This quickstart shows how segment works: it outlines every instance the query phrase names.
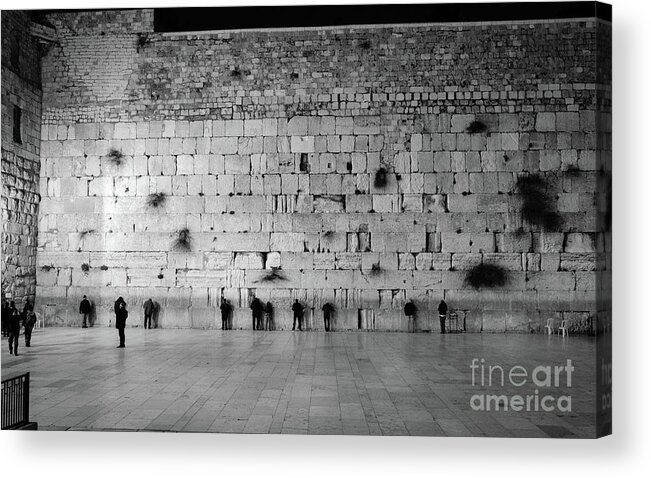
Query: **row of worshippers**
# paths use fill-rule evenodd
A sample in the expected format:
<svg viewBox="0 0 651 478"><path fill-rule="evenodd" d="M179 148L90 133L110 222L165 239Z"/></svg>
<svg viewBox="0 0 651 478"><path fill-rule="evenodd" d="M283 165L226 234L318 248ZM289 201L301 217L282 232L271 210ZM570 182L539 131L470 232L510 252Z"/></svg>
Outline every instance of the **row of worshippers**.
<svg viewBox="0 0 651 478"><path fill-rule="evenodd" d="M274 309L272 304L268 300L265 304L255 296L251 302L250 308L252 312L252 330L274 330ZM220 305L222 324L222 330L232 330L232 312L233 308L228 299L224 299ZM296 330L297 324L299 332L303 330L304 312L304 307L296 298L291 308L293 315L293 322L292 331ZM325 303L322 308L324 315L324 324L326 333L331 330L331 323L334 312L334 306L329 303Z"/></svg>

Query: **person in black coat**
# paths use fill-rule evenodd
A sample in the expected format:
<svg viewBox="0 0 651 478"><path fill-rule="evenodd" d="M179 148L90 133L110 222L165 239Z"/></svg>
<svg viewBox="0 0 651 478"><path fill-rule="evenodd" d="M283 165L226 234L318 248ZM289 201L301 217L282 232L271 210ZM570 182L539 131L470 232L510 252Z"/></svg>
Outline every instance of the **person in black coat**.
<svg viewBox="0 0 651 478"><path fill-rule="evenodd" d="M151 329L152 319L155 307L153 302L150 297L143 305L144 313L144 328L147 329L147 328Z"/></svg>
<svg viewBox="0 0 651 478"><path fill-rule="evenodd" d="M441 301L438 307L438 311L439 315L440 323L441 334L445 334L445 322L447 315L448 307L444 300L441 300Z"/></svg>
<svg viewBox="0 0 651 478"><path fill-rule="evenodd" d="M273 308L272 303L268 301L265 306L264 309L264 330L269 331L273 329Z"/></svg>
<svg viewBox="0 0 651 478"><path fill-rule="evenodd" d="M125 335L124 330L126 326L126 321L128 316L128 312L126 308L126 304L124 300L120 297L116 302L114 306L116 318L116 327L118 331L120 342L119 348L125 348Z"/></svg>
<svg viewBox="0 0 651 478"><path fill-rule="evenodd" d="M10 306L9 301L3 301L2 306L1 325L2 323L2 336L7 338L8 334L8 325L10 321L11 314L11 310Z"/></svg>
<svg viewBox="0 0 651 478"><path fill-rule="evenodd" d="M224 299L220 305L222 325L222 330L228 330L231 328L229 319L230 317L232 307L227 299Z"/></svg>
<svg viewBox="0 0 651 478"><path fill-rule="evenodd" d="M264 307L261 301L256 297L254 297L250 307L252 311L253 330L260 330L262 322L262 316Z"/></svg>
<svg viewBox="0 0 651 478"><path fill-rule="evenodd" d="M415 304L411 301L410 301L405 304L404 308L404 312L408 319L408 332L415 332L415 320L416 308Z"/></svg>
<svg viewBox="0 0 651 478"><path fill-rule="evenodd" d="M26 347L30 347L33 328L34 328L37 321L36 313L32 310L26 312L24 320L24 331L25 343Z"/></svg>
<svg viewBox="0 0 651 478"><path fill-rule="evenodd" d="M293 326L292 330L295 330L296 324L298 322L299 331L302 331L303 307L296 298L294 304L292 305L293 317Z"/></svg>
<svg viewBox="0 0 651 478"><path fill-rule="evenodd" d="M324 319L324 324L325 330L326 332L330 331L331 327L331 321L334 311L334 306L329 303L325 303L322 308Z"/></svg>
<svg viewBox="0 0 651 478"><path fill-rule="evenodd" d="M33 305L28 298L26 301L22 311L22 318L24 321L27 317L27 314L32 311L33 311Z"/></svg>
<svg viewBox="0 0 651 478"><path fill-rule="evenodd" d="M18 340L20 332L21 321L21 317L20 313L17 309L14 301L11 301L9 308L9 320L7 326L8 337L9 347L10 354L14 354L18 357Z"/></svg>
<svg viewBox="0 0 651 478"><path fill-rule="evenodd" d="M82 328L87 328L87 323L91 323L89 317L92 309L91 305L86 296L84 295L79 307L79 313L83 315Z"/></svg>

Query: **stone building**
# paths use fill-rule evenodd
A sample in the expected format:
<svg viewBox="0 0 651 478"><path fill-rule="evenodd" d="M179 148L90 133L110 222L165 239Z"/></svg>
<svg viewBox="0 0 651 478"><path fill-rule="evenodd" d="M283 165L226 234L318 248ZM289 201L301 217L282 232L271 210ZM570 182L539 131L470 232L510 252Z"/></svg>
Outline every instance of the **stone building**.
<svg viewBox="0 0 651 478"><path fill-rule="evenodd" d="M2 45L3 292L18 297L33 296L48 325L76 324L78 304L84 294L94 301L98 324L110 324L114 299L122 295L135 315L149 296L161 305L160 326L204 328L219 326L219 300L227 297L234 306L234 327L251 328L249 304L253 295L276 306L278 327L288 329L295 297L305 305L311 327L322 328L321 307L326 301L336 305L335 329L407 330L402 306L411 299L418 308L417 329L438 330L437 304L444 298L470 332L539 332L548 317L572 319L578 328L596 329L598 320L609 321L610 251L609 215L610 139L610 24L595 17L503 22L436 23L188 32L165 32L156 26L154 9L44 13L36 21L21 12L2 12ZM467 279L479 264L495 266L502 280L477 286ZM526 215L526 201L535 200L549 222ZM22 142L15 141L16 111L20 116ZM11 59L18 48L19 67Z"/></svg>

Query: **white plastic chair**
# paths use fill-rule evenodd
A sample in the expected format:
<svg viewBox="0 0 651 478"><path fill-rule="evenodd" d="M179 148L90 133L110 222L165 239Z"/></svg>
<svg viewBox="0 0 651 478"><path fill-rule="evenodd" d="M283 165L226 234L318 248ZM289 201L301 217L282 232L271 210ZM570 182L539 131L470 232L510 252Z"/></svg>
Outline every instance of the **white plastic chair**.
<svg viewBox="0 0 651 478"><path fill-rule="evenodd" d="M35 328L42 328L44 327L44 323L43 316L39 313L35 312L36 318Z"/></svg>
<svg viewBox="0 0 651 478"><path fill-rule="evenodd" d="M546 324L544 327L544 329L546 329L548 335L552 335L553 333L554 320L553 318L549 318L548 320L547 318Z"/></svg>
<svg viewBox="0 0 651 478"><path fill-rule="evenodd" d="M562 320L560 326L558 330L558 334L562 334L562 336L569 335L569 327L570 325L568 320Z"/></svg>

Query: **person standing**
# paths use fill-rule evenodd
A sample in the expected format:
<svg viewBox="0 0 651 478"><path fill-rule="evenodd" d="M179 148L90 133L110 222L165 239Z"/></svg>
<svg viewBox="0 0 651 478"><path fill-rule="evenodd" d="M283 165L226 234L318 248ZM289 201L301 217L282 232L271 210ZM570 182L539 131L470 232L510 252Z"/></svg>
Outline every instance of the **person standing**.
<svg viewBox="0 0 651 478"><path fill-rule="evenodd" d="M26 314L24 321L24 327L25 343L26 347L30 347L32 332L37 320L35 312L33 310L29 310Z"/></svg>
<svg viewBox="0 0 651 478"><path fill-rule="evenodd" d="M20 314L17 309L14 301L11 301L9 308L9 320L7 325L7 329L10 355L11 354L18 356L18 339L20 332L20 324L21 318Z"/></svg>
<svg viewBox="0 0 651 478"><path fill-rule="evenodd" d="M87 328L87 323L90 323L90 319L89 319L92 308L90 303L85 295L84 295L79 307L79 313L83 315L82 328Z"/></svg>
<svg viewBox="0 0 651 478"><path fill-rule="evenodd" d="M405 304L404 308L404 312L408 319L408 332L415 332L415 320L416 308L415 304L411 301L410 301Z"/></svg>
<svg viewBox="0 0 651 478"><path fill-rule="evenodd" d="M324 322L325 332L329 332L331 328L331 322L332 316L334 312L334 308L332 304L328 303L325 303L322 308L324 318Z"/></svg>
<svg viewBox="0 0 651 478"><path fill-rule="evenodd" d="M296 298L294 304L292 305L293 317L293 325L292 330L295 330L296 324L298 322L299 331L302 331L302 323L303 307Z"/></svg>
<svg viewBox="0 0 651 478"><path fill-rule="evenodd" d="M230 324L230 320L229 320L231 312L231 305L227 299L223 299L222 304L220 305L222 325L222 330L231 330Z"/></svg>
<svg viewBox="0 0 651 478"><path fill-rule="evenodd" d="M154 311L154 303L150 297L143 305L144 313L144 328L147 329L147 328L151 329L152 318Z"/></svg>
<svg viewBox="0 0 651 478"><path fill-rule="evenodd" d="M262 317L264 307L261 301L256 297L254 297L250 307L252 311L252 316L253 330L259 330L260 328Z"/></svg>
<svg viewBox="0 0 651 478"><path fill-rule="evenodd" d="M25 320L26 320L28 312L33 311L33 305L28 298L26 301L22 311L22 319Z"/></svg>
<svg viewBox="0 0 651 478"><path fill-rule="evenodd" d="M11 314L11 310L10 305L8 300L4 300L2 304L1 322L2 328L2 336L7 338L8 334L8 325L10 321Z"/></svg>
<svg viewBox="0 0 651 478"><path fill-rule="evenodd" d="M441 301L438 307L438 311L439 315L440 323L441 334L445 334L445 323L447 315L448 307L444 300L441 300Z"/></svg>
<svg viewBox="0 0 651 478"><path fill-rule="evenodd" d="M273 324L273 308L272 304L268 301L265 306L264 311L264 331L268 331L272 330Z"/></svg>
<svg viewBox="0 0 651 478"><path fill-rule="evenodd" d="M128 312L126 308L126 304L124 300L120 297L116 303L115 307L116 323L116 327L118 331L120 342L119 348L125 348L125 334L124 330L126 326L126 321L128 316Z"/></svg>

